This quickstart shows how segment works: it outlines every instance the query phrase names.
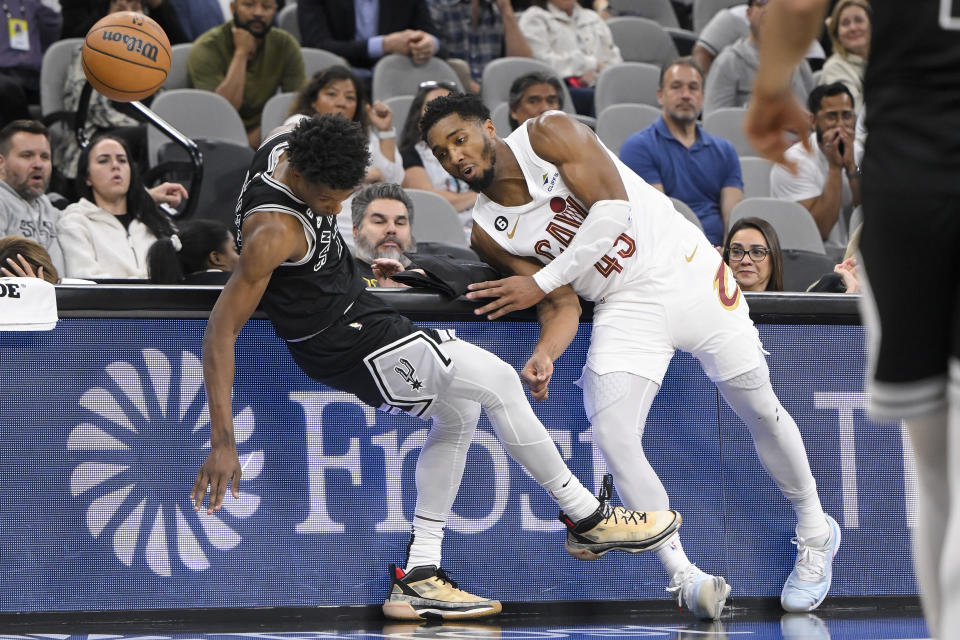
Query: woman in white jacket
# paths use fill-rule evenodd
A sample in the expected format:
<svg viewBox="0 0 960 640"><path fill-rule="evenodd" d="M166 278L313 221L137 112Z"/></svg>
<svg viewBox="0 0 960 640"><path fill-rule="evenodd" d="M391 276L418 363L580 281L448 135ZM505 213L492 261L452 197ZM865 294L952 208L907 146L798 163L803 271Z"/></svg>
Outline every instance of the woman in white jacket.
<svg viewBox="0 0 960 640"><path fill-rule="evenodd" d="M134 167L130 162L127 148L121 137L105 134L95 138L81 156L78 165L78 189L81 199L66 208L58 224L58 232L68 277L93 278L148 278L146 255L150 247L158 238L171 236L176 230L170 218L157 207L159 202L176 204L188 194L180 184L166 183L149 191L145 189Z"/></svg>

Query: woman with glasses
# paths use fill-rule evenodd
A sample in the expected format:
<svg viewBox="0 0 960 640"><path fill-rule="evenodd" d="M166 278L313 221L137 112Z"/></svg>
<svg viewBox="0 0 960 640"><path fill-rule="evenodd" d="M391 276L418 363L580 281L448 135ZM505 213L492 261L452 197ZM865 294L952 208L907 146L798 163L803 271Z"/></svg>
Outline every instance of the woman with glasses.
<svg viewBox="0 0 960 640"><path fill-rule="evenodd" d="M477 194L471 190L466 183L449 175L434 156L427 144L420 139L419 121L429 102L438 97L447 95L458 90L457 84L449 81L426 81L419 84L401 132L399 143L404 168L403 187L420 189L434 192L448 200L461 214L461 220L467 227L470 223L470 212L476 200Z"/></svg>
<svg viewBox="0 0 960 640"><path fill-rule="evenodd" d="M396 143L396 132L393 126L393 114L389 107L380 101L369 104L360 83L348 68L341 66L332 66L316 73L298 95L291 108L290 115L284 124L293 124L306 117L330 113L337 114L362 125L368 134L368 146L372 159L363 183L389 182L399 184L404 179L403 164Z"/></svg>
<svg viewBox="0 0 960 640"><path fill-rule="evenodd" d="M772 226L765 220L753 217L746 217L738 220L732 225L723 249L723 260L731 269L740 289L746 291L783 291L783 260L778 237Z"/></svg>

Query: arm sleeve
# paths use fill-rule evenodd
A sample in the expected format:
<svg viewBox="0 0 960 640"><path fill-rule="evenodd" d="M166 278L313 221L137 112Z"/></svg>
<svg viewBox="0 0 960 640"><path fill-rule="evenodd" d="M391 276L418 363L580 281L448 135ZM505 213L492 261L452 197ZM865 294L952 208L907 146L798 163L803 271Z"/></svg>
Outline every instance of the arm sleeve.
<svg viewBox="0 0 960 640"><path fill-rule="evenodd" d="M95 278L109 276L101 268L97 261L91 238L83 226L61 221L58 227L58 238L62 249L65 267L65 277Z"/></svg>
<svg viewBox="0 0 960 640"><path fill-rule="evenodd" d="M561 78L573 76L579 76L588 71L596 68L596 59L592 56L585 55L578 49L569 47L562 51L554 50L550 40L550 35L545 12L541 10L535 11L536 7L532 7L524 12L519 21L519 26L530 47L535 58L544 62L551 66Z"/></svg>
<svg viewBox="0 0 960 640"><path fill-rule="evenodd" d="M724 51L719 55L710 69L707 79L705 89L706 96L703 113L707 114L718 108L738 106L736 102L736 84L737 80L734 68L735 60L733 55L728 51Z"/></svg>
<svg viewBox="0 0 960 640"><path fill-rule="evenodd" d="M300 0L297 4L297 21L300 26L300 36L303 41L303 46L324 49L344 58L352 65L356 67L372 67L375 61L367 53L367 40L353 40L354 31L352 28L349 33L336 33L330 19L329 12L325 0ZM346 18L352 23L355 18L352 14Z"/></svg>
<svg viewBox="0 0 960 640"><path fill-rule="evenodd" d="M177 44L191 42L183 27L175 7L168 0L164 0L155 8L149 8L149 14L161 27L167 35L171 44Z"/></svg>
<svg viewBox="0 0 960 640"><path fill-rule="evenodd" d="M213 40L206 39L194 43L190 50L187 61L188 75L193 88L210 91L215 91L225 77L229 62L223 60Z"/></svg>
<svg viewBox="0 0 960 640"><path fill-rule="evenodd" d="M645 137L639 134L634 134L623 143L620 152L620 160L649 184L663 184L663 179L661 175L658 162L646 143Z"/></svg>
<svg viewBox="0 0 960 640"><path fill-rule="evenodd" d="M723 146L724 165L727 169L727 173L722 182L722 187L734 187L738 188L742 191L744 187L741 168L738 155L732 144L729 141L723 140Z"/></svg>
<svg viewBox="0 0 960 640"><path fill-rule="evenodd" d="M538 286L547 293L574 280L588 269L612 248L617 238L631 222L631 204L624 200L602 200L594 204L571 242L559 256L533 276Z"/></svg>
<svg viewBox="0 0 960 640"><path fill-rule="evenodd" d="M292 92L299 91L306 83L304 59L298 44L291 35L287 44L288 48L281 83L282 90L285 92Z"/></svg>
<svg viewBox="0 0 960 640"><path fill-rule="evenodd" d="M771 171L770 178L771 196L778 199L796 202L821 196L823 191L823 185L816 177L816 173L811 161L807 156L793 153L788 149L786 157L797 162L798 168L797 175L792 175L783 165L775 164Z"/></svg>
<svg viewBox="0 0 960 640"><path fill-rule="evenodd" d="M63 25L63 20L60 12L42 4L38 10L39 31L41 47L44 51L51 44L59 39L61 35L61 29Z"/></svg>
<svg viewBox="0 0 960 640"><path fill-rule="evenodd" d="M414 147L406 147L400 150L402 160L404 169L405 169L417 166L423 167L423 162L419 154Z"/></svg>

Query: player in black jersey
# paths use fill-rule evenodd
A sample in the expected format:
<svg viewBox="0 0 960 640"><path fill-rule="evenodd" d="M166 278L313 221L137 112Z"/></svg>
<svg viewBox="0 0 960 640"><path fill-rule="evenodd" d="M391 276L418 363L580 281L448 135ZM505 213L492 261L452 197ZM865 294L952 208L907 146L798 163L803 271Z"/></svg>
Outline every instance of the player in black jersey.
<svg viewBox="0 0 960 640"><path fill-rule="evenodd" d="M260 303L299 366L314 379L355 395L368 404L389 412L403 411L433 422L417 462L417 500L406 568L393 570L391 591L383 607L386 616L402 619L483 617L500 612L500 603L459 590L440 568L442 530L460 484L467 453L482 407L507 451L558 501L567 530L566 549L577 558L593 559L613 549L636 552L658 548L680 525L676 511L632 512L597 500L567 469L554 444L527 402L516 371L497 357L446 332L418 328L366 289L333 221L341 203L359 183L368 164L367 137L358 125L337 116L320 116L269 137L255 154L237 206L237 246L241 250L239 262L212 311L203 342L203 367L211 421L211 451L198 473L191 495L198 511L209 486L208 514L220 509L229 483L236 499L241 472L233 431L231 397L236 336Z"/></svg>
<svg viewBox="0 0 960 640"><path fill-rule="evenodd" d="M944 639L960 628L960 431L960 187L960 3L956 0L872 0L873 28L864 92L868 136L861 170L864 219L860 248L865 287L861 305L869 337L871 414L878 419L906 421L915 457L918 486L918 518L913 530L914 563L931 636ZM777 0L768 12L756 83L746 125L754 146L773 160L782 160L784 130L803 129L807 114L784 93L786 72L800 57L810 39L819 31L825 0Z"/></svg>

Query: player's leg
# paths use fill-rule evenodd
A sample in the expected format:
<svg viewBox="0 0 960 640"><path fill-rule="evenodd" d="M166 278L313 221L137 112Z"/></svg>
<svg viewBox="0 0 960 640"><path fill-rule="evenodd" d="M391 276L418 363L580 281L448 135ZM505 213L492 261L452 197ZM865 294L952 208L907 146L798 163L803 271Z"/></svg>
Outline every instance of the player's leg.
<svg viewBox="0 0 960 640"><path fill-rule="evenodd" d="M918 488L918 519L912 533L914 563L928 625L933 637L946 637L960 620L956 603L960 597L960 525L957 521L960 484L960 384L955 362L960 358L960 293L957 281L960 259L955 248L960 240L960 219L954 198L924 197L915 193L879 191L887 186L864 183L863 200L866 217L860 245L864 292L860 302L869 340L870 369L867 382L871 393L871 416L884 420L904 419L908 427L916 461ZM897 259L909 247L921 247L930 266L919 276Z"/></svg>
<svg viewBox="0 0 960 640"><path fill-rule="evenodd" d="M480 618L498 614L501 610L500 602L473 594L458 588L441 567L441 550L444 528L461 482L466 458L480 414L480 405L476 402L441 398L436 400L432 409L432 426L418 457L415 471L417 494L411 538L408 544L406 566L401 570L391 566L391 588L383 607L384 615L394 619L419 620L431 618L454 619Z"/></svg>
<svg viewBox="0 0 960 640"><path fill-rule="evenodd" d="M615 372L599 375L588 368L584 370L583 385L585 411L592 426L594 444L600 449L615 480L617 491L626 506L632 510L669 509L669 499L665 488L646 458L642 445L642 438L646 419L660 385L653 380L626 372ZM683 549L678 533L674 533L666 544L657 549L657 554L671 579L668 590L676 595L681 606L685 606L698 618L713 619L718 618L731 589L722 577L705 574L688 559Z"/></svg>
<svg viewBox="0 0 960 640"><path fill-rule="evenodd" d="M781 597L782 606L790 612L811 611L820 605L827 594L832 580L832 562L840 543L840 527L832 518L824 513L799 430L791 415L785 410L777 398L770 383L768 371L764 362L762 366L728 380L717 381L717 385L726 402L748 426L760 461L785 496L791 503L797 516L797 535L794 541L798 548L797 561L784 587Z"/></svg>
<svg viewBox="0 0 960 640"><path fill-rule="evenodd" d="M551 496L563 510L563 519L568 528L566 549L581 559L594 559L613 549L636 552L658 548L680 525L679 515L672 511L650 511L643 515L605 504L600 504L568 469L550 436L531 408L517 374L512 367L491 353L462 340L455 340L441 344L441 350L455 362L456 375L443 395L448 399L455 398L478 401L486 411L500 441L511 457L520 464Z"/></svg>
<svg viewBox="0 0 960 640"><path fill-rule="evenodd" d="M701 363L706 373L717 385L725 400L749 428L760 460L794 508L797 516L797 562L781 597L782 604L788 611L810 611L821 603L828 590L832 577L831 565L840 537L839 527L823 511L800 433L792 417L786 412L773 392L758 333L749 316L749 309L730 272L716 255L707 251L702 262L699 257L691 264L684 291L689 292L667 309L677 346L693 354Z"/></svg>

